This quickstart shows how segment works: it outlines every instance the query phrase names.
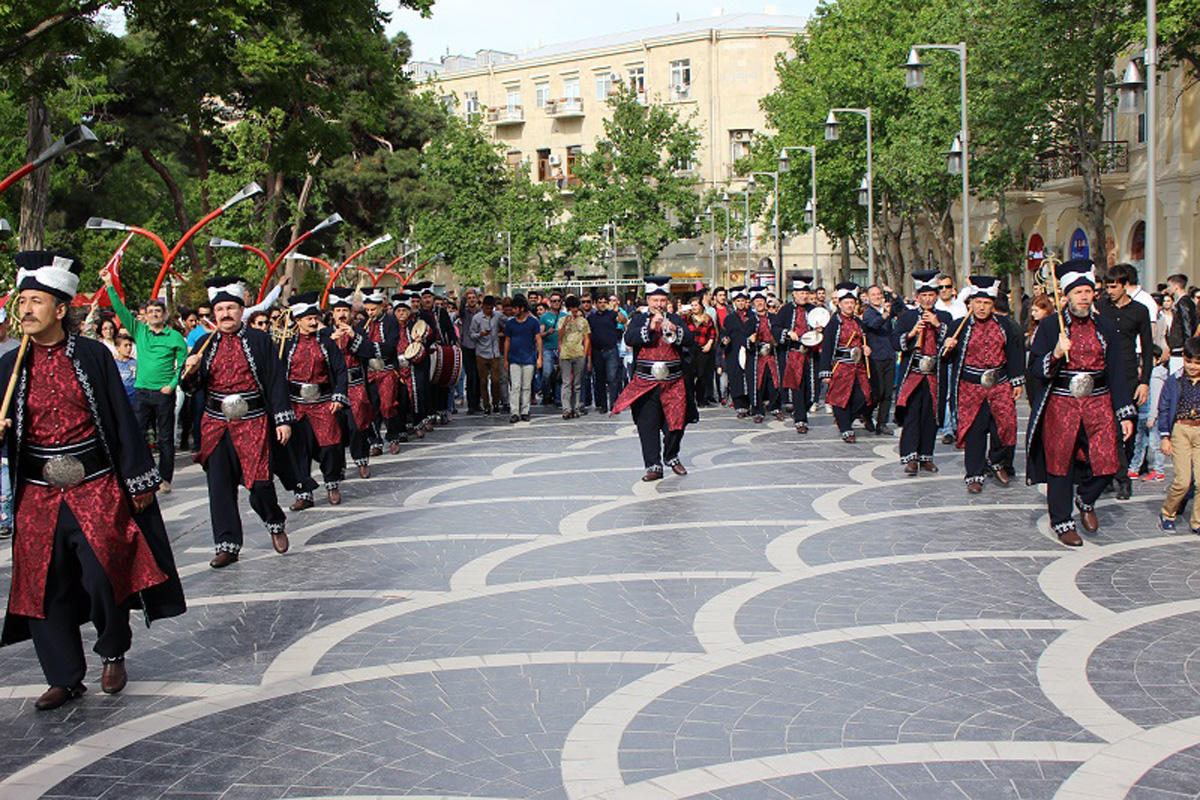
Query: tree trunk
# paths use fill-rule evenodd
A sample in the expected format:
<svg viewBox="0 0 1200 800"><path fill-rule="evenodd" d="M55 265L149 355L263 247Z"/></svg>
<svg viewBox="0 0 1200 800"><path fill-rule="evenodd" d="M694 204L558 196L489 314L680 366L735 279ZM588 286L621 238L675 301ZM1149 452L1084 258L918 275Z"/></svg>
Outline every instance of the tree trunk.
<svg viewBox="0 0 1200 800"><path fill-rule="evenodd" d="M1092 99L1089 116L1080 128L1080 164L1082 184L1082 199L1081 208L1094 232L1091 251L1093 261L1106 267L1106 232L1105 228L1106 204L1102 183L1103 167L1101 160L1104 156L1103 145L1098 134L1103 128L1106 84L1104 70L1097 70L1094 76Z"/></svg>
<svg viewBox="0 0 1200 800"><path fill-rule="evenodd" d="M314 174L310 171L306 173L304 182L298 198L296 214L291 230L289 244L301 236L305 209L315 181ZM291 267L286 261L284 265L284 274L293 278L292 284L296 285Z"/></svg>
<svg viewBox="0 0 1200 800"><path fill-rule="evenodd" d="M205 148L197 114L192 114L189 119L190 124L192 144L197 159L200 181L200 211L202 216L207 215L211 209L209 199L208 184L209 172L206 148ZM211 247L206 246L204 250L205 258L205 270L211 270L213 266L213 253Z"/></svg>
<svg viewBox="0 0 1200 800"><path fill-rule="evenodd" d="M160 177L166 186L171 197L174 211L182 236L191 228L192 224L189 218L181 189L168 168L160 162L148 147L141 147L140 152L144 160ZM185 247L191 270L200 272L203 268L193 241L188 242Z"/></svg>
<svg viewBox="0 0 1200 800"><path fill-rule="evenodd" d="M839 273L837 282L848 282L851 268L850 249L850 238L848 237L842 237L840 245L840 258ZM832 287L827 287L827 297L832 297L834 293Z"/></svg>
<svg viewBox="0 0 1200 800"><path fill-rule="evenodd" d="M19 224L19 245L21 250L38 250L44 246L45 221L50 185L50 170L48 166L43 166L25 177L22 184ZM49 124L49 112L40 96L33 96L27 103L26 162L31 161L51 143Z"/></svg>

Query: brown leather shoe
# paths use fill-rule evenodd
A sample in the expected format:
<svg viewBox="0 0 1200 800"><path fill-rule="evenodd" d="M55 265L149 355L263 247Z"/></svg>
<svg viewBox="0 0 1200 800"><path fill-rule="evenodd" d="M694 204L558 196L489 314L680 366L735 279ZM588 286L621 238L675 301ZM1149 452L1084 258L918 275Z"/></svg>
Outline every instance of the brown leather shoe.
<svg viewBox="0 0 1200 800"><path fill-rule="evenodd" d="M930 461L920 462L920 470L931 473L936 473L940 471L936 464Z"/></svg>
<svg viewBox="0 0 1200 800"><path fill-rule="evenodd" d="M1080 547L1083 545L1083 541L1077 532L1073 529L1058 534L1059 541L1065 545L1073 547Z"/></svg>
<svg viewBox="0 0 1200 800"><path fill-rule="evenodd" d="M675 463L671 464L671 469L676 475L683 476L688 474L688 472L681 462L676 461Z"/></svg>
<svg viewBox="0 0 1200 800"><path fill-rule="evenodd" d="M283 554L287 552L289 548L289 540L286 532L271 533L273 549L279 554Z"/></svg>
<svg viewBox="0 0 1200 800"><path fill-rule="evenodd" d="M758 414L753 417L753 423L763 423L764 419L764 415Z"/></svg>
<svg viewBox="0 0 1200 800"><path fill-rule="evenodd" d="M381 456L383 452L382 446L378 445L373 445L370 447L369 454L371 456Z"/></svg>
<svg viewBox="0 0 1200 800"><path fill-rule="evenodd" d="M210 567L218 569L223 568L238 561L239 557L238 554L226 551L219 551L210 562Z"/></svg>
<svg viewBox="0 0 1200 800"><path fill-rule="evenodd" d="M641 480L644 482L653 482L662 479L664 474L661 467L652 467L647 469Z"/></svg>
<svg viewBox="0 0 1200 800"><path fill-rule="evenodd" d="M35 701L35 708L40 711L52 710L60 707L66 703L81 696L86 692L86 688L81 682L71 687L51 687Z"/></svg>
<svg viewBox="0 0 1200 800"><path fill-rule="evenodd" d="M853 444L857 441L855 433L852 432L847 435L843 436L842 438L845 443L849 443Z"/></svg>
<svg viewBox="0 0 1200 800"><path fill-rule="evenodd" d="M297 512L311 508L314 506L314 501L309 498L297 498L293 504L289 507L292 512Z"/></svg>
<svg viewBox="0 0 1200 800"><path fill-rule="evenodd" d="M748 411L743 410L739 410L736 415L738 419L745 419L748 415Z"/></svg>
<svg viewBox="0 0 1200 800"><path fill-rule="evenodd" d="M1080 510L1080 522L1085 531L1089 533L1095 533L1098 529L1099 525L1098 518L1094 509L1090 510Z"/></svg>
<svg viewBox="0 0 1200 800"><path fill-rule="evenodd" d="M903 471L904 475L909 477L918 475L919 463L915 461L910 461L904 464Z"/></svg>
<svg viewBox="0 0 1200 800"><path fill-rule="evenodd" d="M982 491L982 484L978 482L974 482L967 485L967 492L971 494L980 494Z"/></svg>
<svg viewBox="0 0 1200 800"><path fill-rule="evenodd" d="M801 422L796 427L797 433L803 435L808 433L808 427L807 423Z"/></svg>
<svg viewBox="0 0 1200 800"><path fill-rule="evenodd" d="M1010 485L1011 477L1005 468L1001 468L994 471L993 475L997 482L1004 486Z"/></svg>
<svg viewBox="0 0 1200 800"><path fill-rule="evenodd" d="M331 505L339 505L342 499L341 496L340 489L336 488L332 488L327 491L328 500Z"/></svg>
<svg viewBox="0 0 1200 800"><path fill-rule="evenodd" d="M363 479L367 479L371 477L371 470L369 465L362 465L358 467L358 471L359 477Z"/></svg>
<svg viewBox="0 0 1200 800"><path fill-rule="evenodd" d="M109 694L118 694L127 684L127 675L124 658L116 661L105 661L103 665L101 684L102 692Z"/></svg>
<svg viewBox="0 0 1200 800"><path fill-rule="evenodd" d="M394 441L388 445L388 452L393 455L399 454L400 450L400 442Z"/></svg>

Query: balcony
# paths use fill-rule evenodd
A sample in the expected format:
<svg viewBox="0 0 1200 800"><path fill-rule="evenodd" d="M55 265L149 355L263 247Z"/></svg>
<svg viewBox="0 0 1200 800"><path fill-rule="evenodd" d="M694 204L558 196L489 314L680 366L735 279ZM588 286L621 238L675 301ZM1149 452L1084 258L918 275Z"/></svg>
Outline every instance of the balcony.
<svg viewBox="0 0 1200 800"><path fill-rule="evenodd" d="M523 106L505 106L507 107L489 108L486 114L486 123L497 127L511 125L520 125L524 123Z"/></svg>
<svg viewBox="0 0 1200 800"><path fill-rule="evenodd" d="M573 97L568 98L560 98L549 101L546 106L546 112L548 117L556 119L564 119L579 118L584 116L583 102L581 98Z"/></svg>
<svg viewBox="0 0 1200 800"><path fill-rule="evenodd" d="M1080 177L1082 173L1080 154L1076 149L1044 152L1038 155L1037 178L1043 182ZM1129 169L1128 142L1124 140L1103 142L1099 153L1101 174L1126 173Z"/></svg>

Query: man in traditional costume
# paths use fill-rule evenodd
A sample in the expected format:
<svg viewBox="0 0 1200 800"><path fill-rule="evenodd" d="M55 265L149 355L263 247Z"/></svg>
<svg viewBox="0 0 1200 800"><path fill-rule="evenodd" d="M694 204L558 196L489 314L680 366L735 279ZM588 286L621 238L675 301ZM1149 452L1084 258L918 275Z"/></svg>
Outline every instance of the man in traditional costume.
<svg viewBox="0 0 1200 800"><path fill-rule="evenodd" d="M721 341L724 354L724 367L727 378L728 391L739 420L748 416L750 407L749 392L752 373L747 372L749 339L755 329L755 321L749 307L749 296L744 286L733 286L727 291L733 303L733 312L727 313L721 328Z"/></svg>
<svg viewBox="0 0 1200 800"><path fill-rule="evenodd" d="M947 312L936 309L939 271L914 272L912 276L917 307L903 311L895 321L894 344L901 354L900 387L896 401L895 420L902 427L899 446L900 458L905 476L916 476L919 470L935 473L939 470L933 460L933 454L945 393L943 377L946 373L941 366L944 351L953 347L952 317Z"/></svg>
<svg viewBox="0 0 1200 800"><path fill-rule="evenodd" d="M810 329L807 315L812 306L812 273L802 273L794 277L792 283L792 299L783 305L775 317L774 336L781 344L781 388L788 392L792 405L792 418L797 433L805 435L808 431L808 418L809 406L812 402L812 392L816 377L817 348L804 343L803 339L810 331L819 336L822 329Z"/></svg>
<svg viewBox="0 0 1200 800"><path fill-rule="evenodd" d="M334 328L329 335L342 353L347 372L347 397L349 401L348 413L344 415L345 437L351 458L357 467L360 478L369 478L371 473L369 464L371 428L375 413L367 388L366 373L366 364L375 354L375 347L369 342L365 332L352 326L352 289L335 287L330 290L329 303Z"/></svg>
<svg viewBox="0 0 1200 800"><path fill-rule="evenodd" d="M777 355L778 342L773 331L774 320L768 310L766 291L762 287L757 287L750 291L753 311L753 331L748 338L747 353L747 380L749 385L751 413L755 423L762 423L768 411L782 421L779 366Z"/></svg>
<svg viewBox="0 0 1200 800"><path fill-rule="evenodd" d="M861 416L870 403L871 399L867 361L871 351L865 341L864 331L855 313L858 286L851 282L842 282L835 287L837 311L825 328L821 348L819 373L822 380L828 382L826 401L831 407L843 442L854 443L857 439L852 427L853 420Z"/></svg>

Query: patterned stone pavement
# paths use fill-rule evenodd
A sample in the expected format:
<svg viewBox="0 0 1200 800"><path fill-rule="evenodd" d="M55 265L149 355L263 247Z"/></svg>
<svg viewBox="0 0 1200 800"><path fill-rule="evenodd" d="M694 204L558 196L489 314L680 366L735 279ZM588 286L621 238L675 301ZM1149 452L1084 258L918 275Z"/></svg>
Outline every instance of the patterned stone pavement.
<svg viewBox="0 0 1200 800"><path fill-rule="evenodd" d="M961 483L961 455L939 445L940 475L904 479L896 463L894 439L865 436L853 447L839 442L826 414L803 439L778 422L755 426L715 409L683 441L690 474L644 485L629 417L565 421L547 414L518 425L467 416L375 464L375 477L344 484L344 504L289 515L293 551L277 557L259 523L244 510L250 541L238 566L213 571L202 473L188 465L163 503L191 607L184 617L135 628L128 689L116 698L98 692L98 658L86 697L55 712L36 713L31 702L45 687L29 644L0 649L0 798L546 797L661 798L1195 797L1200 781L1200 540L1159 534L1154 525L1162 484L1139 484L1131 502L1101 502L1102 530L1080 550L1065 549L1050 535L1041 492L1016 484L969 498Z"/></svg>

